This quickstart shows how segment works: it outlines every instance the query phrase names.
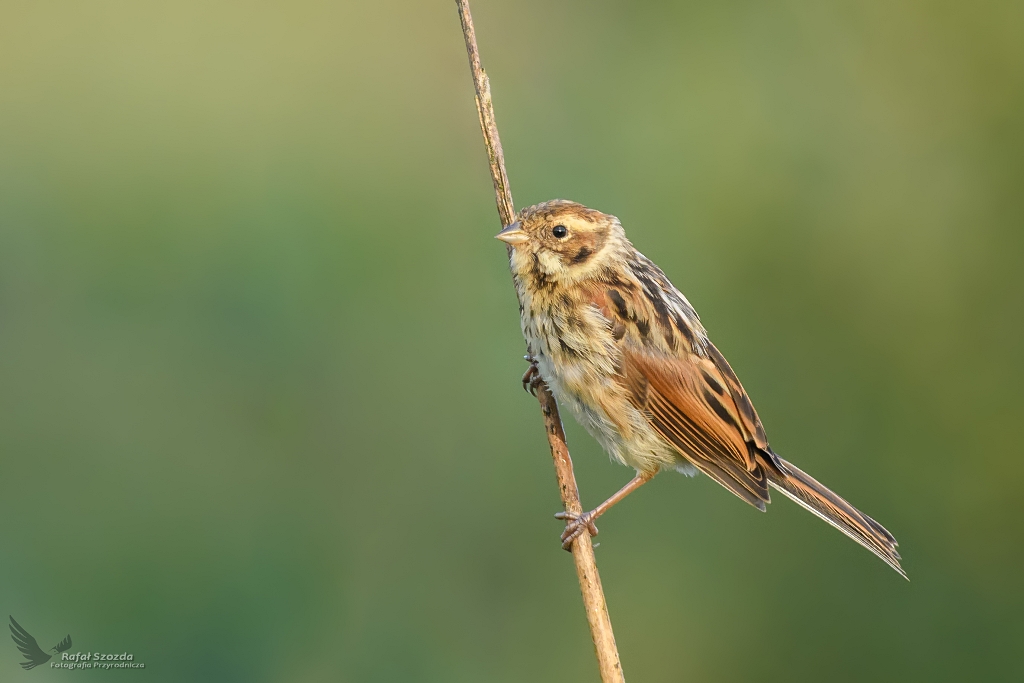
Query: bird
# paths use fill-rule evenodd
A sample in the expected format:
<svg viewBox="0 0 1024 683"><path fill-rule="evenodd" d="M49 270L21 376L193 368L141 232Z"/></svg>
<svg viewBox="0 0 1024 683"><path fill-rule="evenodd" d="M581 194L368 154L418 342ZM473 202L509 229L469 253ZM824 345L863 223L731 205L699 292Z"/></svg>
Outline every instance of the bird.
<svg viewBox="0 0 1024 683"><path fill-rule="evenodd" d="M24 629L13 617L9 615L10 622L9 626L12 636L17 648L23 655L27 661L19 663L23 669L29 670L50 660L52 656L43 651L39 646L35 638ZM72 645L72 638L68 635L50 650L58 654L70 649Z"/></svg>
<svg viewBox="0 0 1024 683"><path fill-rule="evenodd" d="M565 550L585 531L597 536L596 519L660 472L674 470L692 477L701 472L763 513L774 488L875 554L905 579L895 538L880 524L772 450L750 398L724 356L710 340L694 308L658 266L632 246L618 218L568 200L556 199L522 209L495 237L507 244L530 366L523 378L523 386L534 393L543 383L614 460L635 470L635 478L594 509L578 515L567 511L554 515L567 523L560 539Z"/></svg>

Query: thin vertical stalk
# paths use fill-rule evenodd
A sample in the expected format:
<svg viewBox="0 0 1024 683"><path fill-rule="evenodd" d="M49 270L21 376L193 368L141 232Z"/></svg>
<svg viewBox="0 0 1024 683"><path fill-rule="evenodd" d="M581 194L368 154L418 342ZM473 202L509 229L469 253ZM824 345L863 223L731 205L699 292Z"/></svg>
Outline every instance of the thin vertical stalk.
<svg viewBox="0 0 1024 683"><path fill-rule="evenodd" d="M472 18L467 0L456 0L461 21L475 89L477 110L487 152L498 212L502 226L510 225L516 217L493 108L489 80L481 64ZM575 539L571 549L574 559L586 614L595 648L602 683L625 683L610 619L589 533L584 532ZM582 512L577 485L556 402L545 384L541 385L537 392L560 493L565 510L578 515Z"/></svg>

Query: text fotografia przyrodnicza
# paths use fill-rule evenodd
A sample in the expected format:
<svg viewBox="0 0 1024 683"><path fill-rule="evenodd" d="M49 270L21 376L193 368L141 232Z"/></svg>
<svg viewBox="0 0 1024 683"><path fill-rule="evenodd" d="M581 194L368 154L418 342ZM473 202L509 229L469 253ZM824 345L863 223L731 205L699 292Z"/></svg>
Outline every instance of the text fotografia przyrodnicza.
<svg viewBox="0 0 1024 683"><path fill-rule="evenodd" d="M50 661L51 668L81 669L94 668L104 669L123 668L145 668L145 664L141 662L136 662L132 653L119 653L82 652L70 653L64 652L61 656L61 661Z"/></svg>

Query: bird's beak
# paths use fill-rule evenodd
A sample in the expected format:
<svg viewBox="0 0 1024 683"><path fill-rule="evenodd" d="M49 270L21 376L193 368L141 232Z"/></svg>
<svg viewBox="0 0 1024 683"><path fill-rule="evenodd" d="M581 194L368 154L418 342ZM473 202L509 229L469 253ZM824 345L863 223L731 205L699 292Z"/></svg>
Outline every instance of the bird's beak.
<svg viewBox="0 0 1024 683"><path fill-rule="evenodd" d="M507 226L494 237L499 240L505 242L510 245L515 245L523 243L529 240L528 234L521 229L520 222L517 221Z"/></svg>

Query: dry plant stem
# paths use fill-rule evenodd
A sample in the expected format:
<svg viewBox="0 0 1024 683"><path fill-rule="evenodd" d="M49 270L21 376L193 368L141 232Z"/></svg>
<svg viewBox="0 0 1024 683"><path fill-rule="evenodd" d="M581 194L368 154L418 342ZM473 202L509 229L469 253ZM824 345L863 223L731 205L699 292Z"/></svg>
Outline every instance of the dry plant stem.
<svg viewBox="0 0 1024 683"><path fill-rule="evenodd" d="M624 678L589 532L585 530L573 540L572 550L586 614L595 648L602 683L624 683ZM562 500L566 511L579 515L582 511L571 459L565 439L556 402L546 385L541 384L537 392L543 415L550 449L553 459Z"/></svg>
<svg viewBox="0 0 1024 683"><path fill-rule="evenodd" d="M499 216L503 228L514 221L515 212L504 162L504 158L493 110L489 80L481 64L474 28L467 0L456 0L459 12L475 88L478 115L487 151Z"/></svg>
<svg viewBox="0 0 1024 683"><path fill-rule="evenodd" d="M595 647L602 683L625 683L589 532L584 531L573 541L572 549L585 609ZM475 88L477 109L487 151L498 211L502 226L507 226L514 221L515 213L493 109L489 81L481 65L472 19L467 0L456 0L461 21ZM537 392L549 445L553 459L561 497L565 511L579 516L582 511L572 465L556 402L546 386L541 384Z"/></svg>

